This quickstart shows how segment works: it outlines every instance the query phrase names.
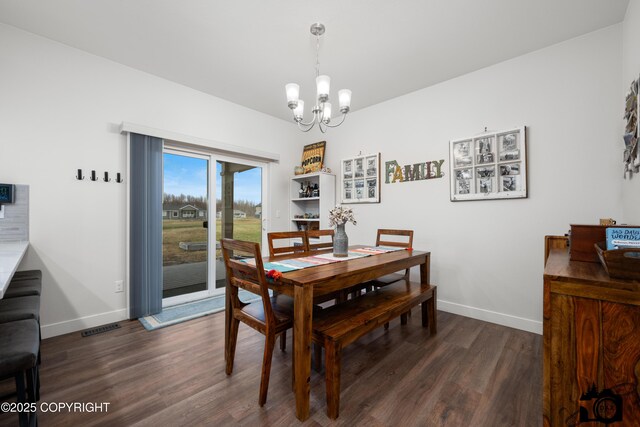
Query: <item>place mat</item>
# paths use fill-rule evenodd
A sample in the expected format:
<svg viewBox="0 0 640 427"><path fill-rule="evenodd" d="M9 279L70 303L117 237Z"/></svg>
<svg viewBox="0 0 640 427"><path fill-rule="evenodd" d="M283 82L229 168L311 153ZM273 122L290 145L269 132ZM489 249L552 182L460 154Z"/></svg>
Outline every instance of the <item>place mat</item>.
<svg viewBox="0 0 640 427"><path fill-rule="evenodd" d="M350 250L350 252L362 253L372 255L378 254L399 251L407 249L400 247L378 246L374 247L370 247L358 248Z"/></svg>
<svg viewBox="0 0 640 427"><path fill-rule="evenodd" d="M375 254L373 253L356 252L350 250L347 257L336 257L331 253L308 256L297 258L286 259L281 261L266 262L263 264L265 271L275 270L284 273L311 267L339 262L366 257ZM255 258L248 258L241 261L250 265L255 266ZM375 252L379 254L384 252Z"/></svg>

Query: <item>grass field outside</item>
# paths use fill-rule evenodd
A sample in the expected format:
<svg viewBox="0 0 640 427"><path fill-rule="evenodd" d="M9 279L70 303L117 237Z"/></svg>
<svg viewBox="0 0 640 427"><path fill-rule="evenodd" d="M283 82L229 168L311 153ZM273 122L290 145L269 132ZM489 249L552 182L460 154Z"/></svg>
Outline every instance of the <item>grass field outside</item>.
<svg viewBox="0 0 640 427"><path fill-rule="evenodd" d="M195 251L188 251L184 250L179 247L180 242L207 242L207 229L203 227L203 220L163 220L163 265L165 266L196 262L202 262L207 260L207 250ZM234 225L233 238L236 239L256 242L261 243L262 223L260 218L244 218L242 219L234 219ZM216 220L216 237L218 241L221 236L221 220ZM216 251L216 257L220 256L219 251Z"/></svg>

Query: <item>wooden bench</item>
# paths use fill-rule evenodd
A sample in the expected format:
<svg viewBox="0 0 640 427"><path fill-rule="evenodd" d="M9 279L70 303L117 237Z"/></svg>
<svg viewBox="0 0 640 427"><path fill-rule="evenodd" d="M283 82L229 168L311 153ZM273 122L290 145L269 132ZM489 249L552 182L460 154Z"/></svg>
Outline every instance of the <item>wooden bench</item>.
<svg viewBox="0 0 640 427"><path fill-rule="evenodd" d="M341 353L342 349L364 335L407 312L417 305L421 304L422 314L422 327L429 327L432 335L437 332L436 309L436 286L417 283L403 280L368 293L362 296L325 309L314 315L313 324L313 339L315 343L320 344L325 348L325 370L327 413L331 419L337 418L339 413L341 363Z"/></svg>

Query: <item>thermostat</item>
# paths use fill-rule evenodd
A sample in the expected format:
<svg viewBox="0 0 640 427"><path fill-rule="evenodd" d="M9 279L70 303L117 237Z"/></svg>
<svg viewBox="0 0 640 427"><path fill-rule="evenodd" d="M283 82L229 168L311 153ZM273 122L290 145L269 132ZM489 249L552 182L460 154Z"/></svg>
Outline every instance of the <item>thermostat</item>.
<svg viewBox="0 0 640 427"><path fill-rule="evenodd" d="M5 204L10 204L14 203L15 191L15 184L0 184L0 205Z"/></svg>

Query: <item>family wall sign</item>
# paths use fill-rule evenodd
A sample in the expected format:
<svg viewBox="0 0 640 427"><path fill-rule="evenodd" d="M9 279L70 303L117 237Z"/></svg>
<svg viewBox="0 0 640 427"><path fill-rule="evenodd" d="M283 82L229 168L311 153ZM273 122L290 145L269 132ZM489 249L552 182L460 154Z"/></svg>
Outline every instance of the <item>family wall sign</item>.
<svg viewBox="0 0 640 427"><path fill-rule="evenodd" d="M393 160L385 162L385 183L391 183L424 180L439 178L443 178L442 166L444 162L444 159L440 160L436 160L400 166L396 160Z"/></svg>

